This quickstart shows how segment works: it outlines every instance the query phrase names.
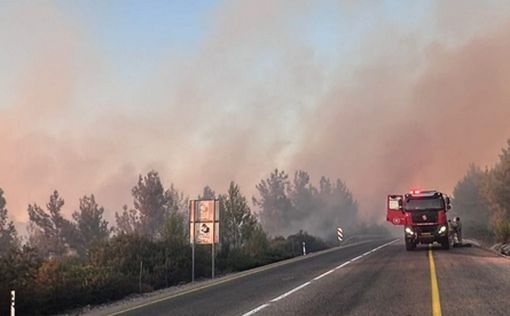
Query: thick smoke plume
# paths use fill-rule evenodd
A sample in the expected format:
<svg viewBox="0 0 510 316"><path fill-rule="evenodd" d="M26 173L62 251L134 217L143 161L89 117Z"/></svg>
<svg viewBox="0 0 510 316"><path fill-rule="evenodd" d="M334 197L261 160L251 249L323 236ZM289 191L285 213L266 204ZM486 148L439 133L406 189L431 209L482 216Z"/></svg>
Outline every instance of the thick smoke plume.
<svg viewBox="0 0 510 316"><path fill-rule="evenodd" d="M345 15L347 23L367 14L375 18L371 28L357 34L359 39L348 53L325 57L318 46L304 35L317 8L306 2L255 1L227 3L214 10L205 39L195 54L184 56L170 51L156 68L135 79L123 78L93 40L90 29L58 7L12 5L0 13L0 44L0 62L7 70L0 73L0 84L5 88L0 94L0 185L5 191L11 216L17 221L26 221L26 204L33 202L44 203L53 189L59 189L66 201L68 215L76 208L80 196L94 192L99 203L104 204L110 217L131 199L129 194L138 174L155 168L164 179L194 197L206 183L219 192L225 190L231 180L239 182L244 193L255 194L255 184L276 167L292 172L299 169L345 181L358 201L363 218L378 223L384 219L383 201L386 193L401 192L413 186L439 189L450 193L454 184L465 172L469 163L491 164L510 135L510 63L510 37L509 12L489 5L471 20L470 13L475 5L469 2L434 6L424 17L418 28L408 30L378 17L378 6L349 3L332 8ZM347 32L331 27L332 46L340 47Z"/></svg>
<svg viewBox="0 0 510 316"><path fill-rule="evenodd" d="M451 193L453 186L467 169L469 163L489 164L496 159L501 147L510 136L510 92L506 87L510 81L510 66L505 61L510 53L510 25L504 25L501 30L474 38L461 46L449 49L438 44L429 46L421 62L417 58L404 65L395 64L395 59L410 57L396 56L366 67L357 72L355 79L347 89L340 82L319 104L318 108L302 123L306 128L303 144L307 144L306 148L297 155L294 164L321 173L334 171L344 177L360 200L367 215L381 218L381 201L386 193L403 192L412 188L435 188Z"/></svg>

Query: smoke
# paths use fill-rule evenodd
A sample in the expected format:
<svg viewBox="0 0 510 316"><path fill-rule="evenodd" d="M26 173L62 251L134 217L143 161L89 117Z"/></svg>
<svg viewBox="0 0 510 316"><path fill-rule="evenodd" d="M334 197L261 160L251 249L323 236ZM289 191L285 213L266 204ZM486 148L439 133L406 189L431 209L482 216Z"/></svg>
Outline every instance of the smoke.
<svg viewBox="0 0 510 316"><path fill-rule="evenodd" d="M510 81L510 69L505 61L510 51L510 25L504 25L501 29L483 36L477 36L459 47L447 48L437 43L430 44L426 50L422 62L417 57L413 62L395 65L391 63L400 58L405 61L409 56L397 56L360 69L348 90L340 82L321 103L310 119L303 124L307 127L305 140L306 150L298 154L294 164L320 173L335 172L344 177L361 203L366 216L379 220L384 217L383 204L384 195L408 190L412 188L435 188L450 193L453 187L466 171L470 162L488 164L495 160L500 149L510 134L510 93L505 87ZM318 157L309 158L308 151L327 154L327 158L316 164Z"/></svg>
<svg viewBox="0 0 510 316"><path fill-rule="evenodd" d="M26 7L13 5L0 14L0 44L0 64L8 70L0 75L0 85L10 88L0 93L0 185L5 191L11 216L18 221L27 220L26 205L35 201L43 205L54 188L66 199L66 213L70 214L77 206L80 195L95 193L99 203L104 204L110 221L123 204L131 204L130 190L138 174L153 169L158 170L166 186L171 183L193 197L207 184L218 192L225 191L231 180L237 181L246 195L256 194L255 185L277 166L291 174L297 169L344 180L358 201L364 218L378 223L384 219L383 201L386 193L401 192L413 187L434 188L450 192L471 161L483 165L492 163L510 133L510 92L506 87L510 81L510 38L509 11L489 7L471 19L472 2L433 6L417 28L408 30L377 16L379 6L347 2L333 9L345 15L343 23L353 23L360 16L377 17L370 27L355 34L361 38L351 43L353 49L326 56L306 32L317 22L316 13L329 6L322 4L319 8L306 1L224 2L211 14L204 40L195 52L186 55L170 52L159 62L158 67L129 82L109 62L88 26L57 6L43 5ZM328 29L335 50L349 39L348 31L335 26Z"/></svg>

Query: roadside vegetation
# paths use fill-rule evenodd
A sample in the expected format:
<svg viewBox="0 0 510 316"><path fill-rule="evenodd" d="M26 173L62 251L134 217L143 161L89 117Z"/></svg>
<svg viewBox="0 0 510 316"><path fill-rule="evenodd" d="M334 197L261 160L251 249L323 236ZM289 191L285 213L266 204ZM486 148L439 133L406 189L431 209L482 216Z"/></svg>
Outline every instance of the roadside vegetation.
<svg viewBox="0 0 510 316"><path fill-rule="evenodd" d="M16 289L16 305L18 313L34 315L55 313L82 306L98 304L119 299L131 294L147 292L189 282L191 277L191 251L188 232L188 197L172 185L165 189L157 172L152 170L139 178L132 190L132 206L125 205L116 213L113 225L104 219L105 210L92 194L83 196L79 202L79 207L69 219L64 216L65 201L56 189L43 205L32 203L28 205L28 236L19 236L12 221L8 217L7 202L0 188L0 315L8 314L10 289ZM225 193L218 194L207 185L197 198L210 199L217 198L220 202L220 219L221 243L217 248L216 271L218 275L247 269L301 255L303 241L310 253L336 244L335 227L350 227L350 235L374 233L385 234L386 230L380 226L367 226L359 221L357 202L344 182L323 177L314 185L306 171L297 171L292 176L277 168L256 185L258 194L249 201L236 183L231 182ZM453 214L462 217L464 235L478 239L488 245L496 242L510 244L510 139L499 155L498 163L484 169L472 164L463 178L458 181L453 192ZM196 279L211 277L211 248L206 245L196 245Z"/></svg>
<svg viewBox="0 0 510 316"><path fill-rule="evenodd" d="M20 237L8 217L7 202L0 188L0 315L8 314L10 289L16 289L16 307L18 313L24 315L51 314L82 306L98 304L122 298L130 294L147 292L188 282L191 278L191 252L188 229L188 198L172 185L165 189L157 172L151 171L138 179L131 192L133 199L132 206L125 205L115 216L115 226L103 219L105 211L93 195L85 195L80 199L79 207L69 219L63 215L66 200L55 190L44 205L30 203L27 208L29 219L27 237ZM198 197L204 199L219 199L221 242L217 248L216 273L221 274L243 270L300 255L304 241L308 252L321 250L337 243L335 233L337 225L351 226L351 233L370 231L386 232L379 227L369 227L359 223L357 202L341 179L333 182L322 176L318 187L312 186L308 173L301 171L296 172L291 182L285 172L276 170L257 185L258 194L251 202L258 210L257 215L253 212L248 201L237 184L232 181L224 194L218 194L207 185ZM196 245L196 279L211 277L211 247L207 245Z"/></svg>
<svg viewBox="0 0 510 316"><path fill-rule="evenodd" d="M463 230L465 235L473 237L487 244L496 242L503 243L510 243L510 140L508 140L506 148L503 148L499 156L499 161L493 166L484 170L475 165L471 165L466 174L456 185L453 193L454 197L453 204L454 212L460 216L463 223Z"/></svg>

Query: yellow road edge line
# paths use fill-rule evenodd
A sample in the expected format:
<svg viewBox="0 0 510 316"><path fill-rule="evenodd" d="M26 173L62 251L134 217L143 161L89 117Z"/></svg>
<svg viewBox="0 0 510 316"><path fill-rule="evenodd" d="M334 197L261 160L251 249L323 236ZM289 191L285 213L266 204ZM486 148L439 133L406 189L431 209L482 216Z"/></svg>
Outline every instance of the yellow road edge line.
<svg viewBox="0 0 510 316"><path fill-rule="evenodd" d="M433 257L433 253L431 248L429 248L428 256L429 258L430 273L431 287L432 309L432 315L435 316L440 316L442 315L441 308L439 290L434 259Z"/></svg>

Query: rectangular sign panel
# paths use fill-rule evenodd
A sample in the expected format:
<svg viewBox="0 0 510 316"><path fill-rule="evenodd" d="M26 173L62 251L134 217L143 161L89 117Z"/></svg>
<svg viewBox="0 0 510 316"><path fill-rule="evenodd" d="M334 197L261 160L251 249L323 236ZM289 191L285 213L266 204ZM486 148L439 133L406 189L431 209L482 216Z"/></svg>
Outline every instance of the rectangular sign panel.
<svg viewBox="0 0 510 316"><path fill-rule="evenodd" d="M192 200L190 203L190 243L203 244L219 243L219 200Z"/></svg>
<svg viewBox="0 0 510 316"><path fill-rule="evenodd" d="M214 219L215 212L215 201L213 200L209 200L205 201L198 201L197 205L196 214L196 222L204 222L211 221L211 223Z"/></svg>
<svg viewBox="0 0 510 316"><path fill-rule="evenodd" d="M209 223L190 223L190 235L194 235L194 240L196 244L210 244L219 242L219 222L215 222L213 227L213 222ZM193 243L193 237L191 237L189 242ZM213 229L215 237L213 240Z"/></svg>

